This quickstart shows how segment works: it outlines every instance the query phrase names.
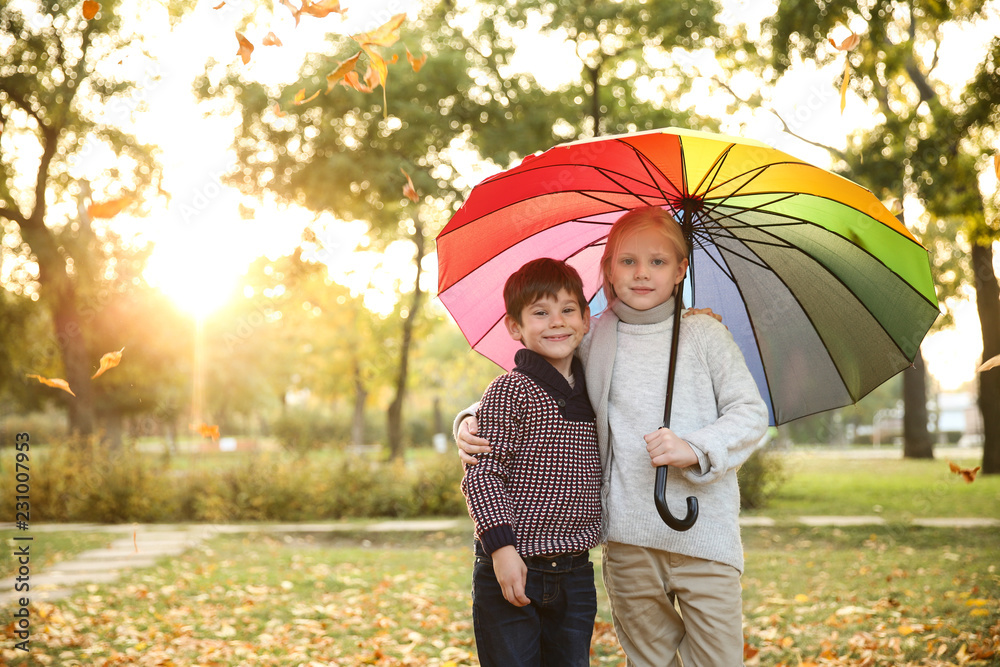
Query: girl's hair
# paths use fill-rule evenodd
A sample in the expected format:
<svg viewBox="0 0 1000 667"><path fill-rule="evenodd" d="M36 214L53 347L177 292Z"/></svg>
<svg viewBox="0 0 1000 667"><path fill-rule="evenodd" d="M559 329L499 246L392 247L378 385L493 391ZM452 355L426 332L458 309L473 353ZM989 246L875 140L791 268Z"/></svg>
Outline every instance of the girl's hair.
<svg viewBox="0 0 1000 667"><path fill-rule="evenodd" d="M648 228L658 229L674 247L679 261L687 260L689 253L689 245L679 224L668 211L658 206L647 206L633 209L627 212L613 224L607 238L604 252L601 259L602 282L605 295L609 305L616 297L611 281L611 275L614 262L624 238L631 233Z"/></svg>

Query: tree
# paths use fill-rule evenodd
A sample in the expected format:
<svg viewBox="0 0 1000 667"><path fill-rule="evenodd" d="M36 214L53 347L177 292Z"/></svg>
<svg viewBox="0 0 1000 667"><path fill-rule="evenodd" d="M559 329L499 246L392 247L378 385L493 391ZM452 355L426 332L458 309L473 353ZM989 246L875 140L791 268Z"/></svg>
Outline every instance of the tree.
<svg viewBox="0 0 1000 667"><path fill-rule="evenodd" d="M942 31L946 24L980 19L986 3L975 2L949 6L881 0L863 5L804 0L779 4L776 14L768 21L772 61L780 74L797 58L832 58L835 51L825 46L837 26L848 26L863 33L857 51L849 53L852 89L858 92L872 110L875 128L855 134L850 151L837 151L839 170L885 199L894 198L900 201L919 192L917 181L922 178L944 180L945 166L920 159L917 151L918 139L926 133L951 131L946 127L936 127L930 109L946 105L948 87L935 70ZM933 457L932 443L927 428L925 369L919 351L913 369L904 372L904 457ZM931 171L921 174L914 171L915 163ZM913 219L904 221L912 229L918 227Z"/></svg>
<svg viewBox="0 0 1000 667"><path fill-rule="evenodd" d="M85 20L78 4L39 0L33 3L6 4L0 8L0 41L5 55L0 63L0 194L0 218L6 221L4 235L15 235L15 242L7 245L21 248L21 255L36 261L38 292L51 317L52 339L57 346L64 375L77 396L65 396L71 428L82 436L94 432L96 397L91 381L92 357L85 335L91 323L82 313L81 290L98 275L95 248L99 242L88 207L93 201L89 183L80 179L82 157L102 146L119 156L101 187L101 200L134 196L149 187L156 170L150 149L102 118L102 111L121 109L122 96L136 84L98 74L98 62L122 59L136 36L121 34L117 0L107 0L94 18Z"/></svg>

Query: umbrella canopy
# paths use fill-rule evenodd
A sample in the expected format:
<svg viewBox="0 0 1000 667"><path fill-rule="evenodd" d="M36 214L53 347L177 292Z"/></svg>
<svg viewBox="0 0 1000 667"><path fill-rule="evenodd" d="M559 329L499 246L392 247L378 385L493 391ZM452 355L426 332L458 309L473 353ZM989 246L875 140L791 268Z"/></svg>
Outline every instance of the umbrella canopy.
<svg viewBox="0 0 1000 667"><path fill-rule="evenodd" d="M740 346L774 424L854 403L887 379L911 365L923 338L939 313L926 250L870 191L840 176L752 140L671 128L564 144L524 159L519 165L480 182L438 237L439 296L475 350L509 370L519 344L510 339L503 325L503 286L508 276L526 262L539 257L565 259L580 272L594 314L604 307L599 262L610 226L628 209L651 205L663 206L685 225L692 244L686 301L718 312Z"/></svg>

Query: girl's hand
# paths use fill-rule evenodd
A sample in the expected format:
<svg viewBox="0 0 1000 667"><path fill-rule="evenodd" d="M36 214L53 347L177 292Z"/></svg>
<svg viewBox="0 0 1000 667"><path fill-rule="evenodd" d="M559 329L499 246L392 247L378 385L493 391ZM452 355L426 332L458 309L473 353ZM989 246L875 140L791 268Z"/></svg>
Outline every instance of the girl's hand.
<svg viewBox="0 0 1000 667"><path fill-rule="evenodd" d="M647 451L650 456L653 467L668 465L682 468L697 464L698 458L691 445L667 428L661 428L656 431L644 436L647 446Z"/></svg>
<svg viewBox="0 0 1000 667"><path fill-rule="evenodd" d="M722 319L721 315L714 313L711 308L691 308L684 312L682 317L686 317L690 315L702 314L710 316L714 318L721 323Z"/></svg>
<svg viewBox="0 0 1000 667"><path fill-rule="evenodd" d="M488 453L492 451L488 441L475 435L478 431L478 423L474 415L464 418L459 427L456 443L459 450L459 456L462 462L469 465L476 465L478 461L474 454Z"/></svg>

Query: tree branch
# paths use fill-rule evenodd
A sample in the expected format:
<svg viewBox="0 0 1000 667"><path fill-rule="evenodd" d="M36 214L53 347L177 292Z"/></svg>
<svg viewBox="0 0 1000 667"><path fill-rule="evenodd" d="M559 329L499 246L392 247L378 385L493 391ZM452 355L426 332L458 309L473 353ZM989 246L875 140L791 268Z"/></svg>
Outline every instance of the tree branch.
<svg viewBox="0 0 1000 667"><path fill-rule="evenodd" d="M0 206L0 216L16 223L20 226L25 224L27 220L21 212L15 209L4 206Z"/></svg>

